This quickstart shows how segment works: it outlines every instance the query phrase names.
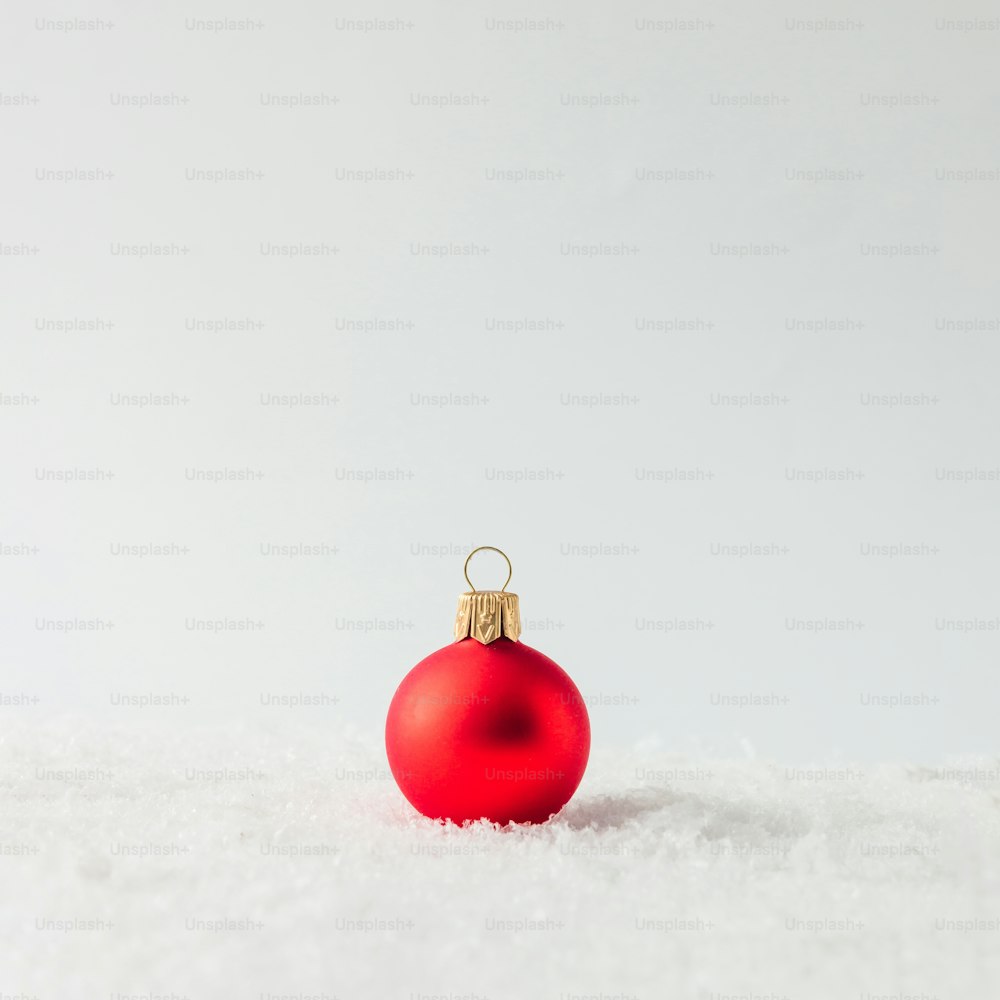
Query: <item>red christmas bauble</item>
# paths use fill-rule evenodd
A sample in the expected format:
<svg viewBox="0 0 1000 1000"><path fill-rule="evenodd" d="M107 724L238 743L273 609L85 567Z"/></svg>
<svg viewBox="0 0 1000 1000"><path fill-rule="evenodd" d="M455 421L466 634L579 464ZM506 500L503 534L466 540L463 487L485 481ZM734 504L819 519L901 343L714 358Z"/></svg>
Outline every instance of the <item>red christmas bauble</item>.
<svg viewBox="0 0 1000 1000"><path fill-rule="evenodd" d="M584 702L572 679L553 660L520 642L502 636L486 644L468 637L428 655L405 676L391 701L386 722L386 748L391 771L406 799L425 816L457 822L485 818L496 823L545 821L570 799L583 777L590 750L590 723Z"/></svg>

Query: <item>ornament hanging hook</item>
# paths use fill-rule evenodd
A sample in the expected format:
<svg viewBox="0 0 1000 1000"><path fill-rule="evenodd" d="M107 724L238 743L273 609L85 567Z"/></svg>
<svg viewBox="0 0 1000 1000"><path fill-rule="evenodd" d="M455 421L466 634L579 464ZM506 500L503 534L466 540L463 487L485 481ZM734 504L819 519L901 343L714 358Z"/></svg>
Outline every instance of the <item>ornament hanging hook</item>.
<svg viewBox="0 0 1000 1000"><path fill-rule="evenodd" d="M463 570L465 578L470 588L471 592L475 593L476 589L469 578L468 571L468 566L471 559L475 554L481 551L487 550L496 552L501 555L506 562L508 567L508 576L500 592L504 592L512 577L512 565L508 556L501 549L491 546L480 546L471 551L466 559Z"/></svg>

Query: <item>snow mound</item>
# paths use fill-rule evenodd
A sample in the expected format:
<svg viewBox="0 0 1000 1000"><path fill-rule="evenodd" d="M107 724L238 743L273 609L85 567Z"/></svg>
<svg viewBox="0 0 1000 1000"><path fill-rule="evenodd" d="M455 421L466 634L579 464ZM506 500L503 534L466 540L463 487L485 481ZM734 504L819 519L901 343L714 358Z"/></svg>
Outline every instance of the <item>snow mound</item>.
<svg viewBox="0 0 1000 1000"><path fill-rule="evenodd" d="M6 732L0 742L0 932L0 989L4 995L50 997L315 998L549 1000L680 997L748 1000L904 997L974 1000L1000 997L1000 761L954 760L939 767L822 765L806 770L757 761L691 760L668 754L595 750L581 789L560 815L542 826L500 829L484 822L457 829L416 815L394 786L377 735L287 726L237 730L103 727L66 721Z"/></svg>

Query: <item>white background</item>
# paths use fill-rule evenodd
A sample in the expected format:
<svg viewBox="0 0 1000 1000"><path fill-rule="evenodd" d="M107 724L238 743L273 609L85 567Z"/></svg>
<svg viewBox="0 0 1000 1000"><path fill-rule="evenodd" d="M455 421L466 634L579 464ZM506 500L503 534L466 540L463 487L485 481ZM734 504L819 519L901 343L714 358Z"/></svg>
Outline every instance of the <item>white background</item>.
<svg viewBox="0 0 1000 1000"><path fill-rule="evenodd" d="M0 994L6 997L367 998L806 1000L992 1000L996 997L998 553L998 17L986 3L775 4L328 5L298 1L228 5L7 3L0 12L0 932ZM577 796L551 823L513 830L443 827L415 815L387 774L381 731L393 689L415 661L448 642L465 553L483 543L508 551L526 625L523 638L569 670L591 706L593 759ZM472 570L479 587L500 584L500 561L485 554Z"/></svg>
<svg viewBox="0 0 1000 1000"><path fill-rule="evenodd" d="M597 742L654 737L665 747L716 753L748 748L786 760L825 755L935 759L947 751L995 748L997 412L997 25L987 5L668 7L587 3L549 7L427 4L388 10L298 3L231 8L7 5L0 44L1 226L3 689L32 698L28 711L122 715L121 696L186 696L169 717L212 719L260 712L262 692L325 695L330 710L375 731L396 683L413 663L447 640L463 555L477 543L508 549L528 626L523 638L565 664L591 702ZM192 621L258 622L251 630L191 631ZM318 546L319 556L264 556L266 546ZM217 484L188 477L234 471L250 478ZM261 400L305 394L320 400L292 407ZM263 252L271 247L321 249L294 257ZM170 555L125 555L144 545L165 546ZM62 482L67 470L114 477ZM472 253L413 253L424 246Z"/></svg>

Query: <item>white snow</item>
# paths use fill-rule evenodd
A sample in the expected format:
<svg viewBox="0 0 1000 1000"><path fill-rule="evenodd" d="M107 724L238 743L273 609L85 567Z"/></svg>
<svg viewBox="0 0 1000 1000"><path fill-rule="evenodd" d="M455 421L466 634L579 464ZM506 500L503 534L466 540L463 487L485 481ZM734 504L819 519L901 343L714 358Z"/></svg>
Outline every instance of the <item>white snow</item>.
<svg viewBox="0 0 1000 1000"><path fill-rule="evenodd" d="M213 998L501 998L724 998L993 1000L1000 995L1000 760L942 761L942 767L821 765L810 775L762 761L693 760L657 751L595 751L582 787L564 812L546 825L509 829L445 826L415 815L388 775L379 735L301 727L232 729L108 728L67 720L8 730L0 738L0 949L0 995L76 1000L138 995Z"/></svg>

